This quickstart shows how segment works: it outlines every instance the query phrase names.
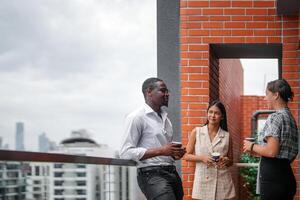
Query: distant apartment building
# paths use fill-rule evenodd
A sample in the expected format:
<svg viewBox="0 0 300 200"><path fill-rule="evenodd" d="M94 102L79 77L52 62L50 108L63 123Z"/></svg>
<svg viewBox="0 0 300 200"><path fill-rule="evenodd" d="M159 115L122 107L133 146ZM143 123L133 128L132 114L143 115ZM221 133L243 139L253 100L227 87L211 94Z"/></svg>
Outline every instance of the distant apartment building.
<svg viewBox="0 0 300 200"><path fill-rule="evenodd" d="M21 150L19 151L25 150L24 143L24 123L20 122L17 122L16 125L16 133L15 138L16 150Z"/></svg>
<svg viewBox="0 0 300 200"><path fill-rule="evenodd" d="M136 168L131 169L127 167L118 166L100 165L73 164L69 163L53 163L49 165L49 199L52 200L117 200L138 200L140 195L139 191L137 189L136 180L133 180L129 177L136 177ZM94 140L90 139L88 135L84 130L72 132L71 137L62 141L57 151L52 151L52 153L59 153L86 156L95 156L112 158L116 156L116 152L106 145L97 144Z"/></svg>
<svg viewBox="0 0 300 200"><path fill-rule="evenodd" d="M0 199L3 200L23 200L27 198L25 198L26 192L26 173L23 169L24 165L19 163L20 162L11 162L0 161Z"/></svg>
<svg viewBox="0 0 300 200"><path fill-rule="evenodd" d="M30 163L30 167L26 178L26 200L49 200L49 172L50 164L48 163Z"/></svg>

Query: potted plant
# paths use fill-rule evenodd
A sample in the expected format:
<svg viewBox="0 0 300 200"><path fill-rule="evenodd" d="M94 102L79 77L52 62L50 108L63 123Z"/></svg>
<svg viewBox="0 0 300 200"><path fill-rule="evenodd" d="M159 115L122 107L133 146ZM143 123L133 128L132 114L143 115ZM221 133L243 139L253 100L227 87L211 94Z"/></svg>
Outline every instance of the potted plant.
<svg viewBox="0 0 300 200"><path fill-rule="evenodd" d="M258 200L260 199L258 195L256 195L256 185L257 171L257 167L244 167L240 169L240 173L242 177L245 184L243 185L246 189L248 192L248 196L249 196L251 200ZM240 160L241 163L257 163L259 162L259 158L251 156L248 154L242 154Z"/></svg>

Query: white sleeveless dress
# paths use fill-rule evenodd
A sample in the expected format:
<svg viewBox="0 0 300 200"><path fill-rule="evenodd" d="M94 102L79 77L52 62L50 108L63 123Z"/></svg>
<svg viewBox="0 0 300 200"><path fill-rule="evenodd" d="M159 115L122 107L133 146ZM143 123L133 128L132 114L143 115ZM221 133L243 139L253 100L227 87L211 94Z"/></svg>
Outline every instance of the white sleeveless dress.
<svg viewBox="0 0 300 200"><path fill-rule="evenodd" d="M232 179L231 174L228 168L224 169L217 169L213 167L208 167L202 162L197 162L196 165L194 180L192 195L192 197L196 199L207 200L220 200L229 199L235 197L235 192L234 185ZM208 133L208 129L206 125L202 127L197 127L196 136L195 151L195 155L205 154L210 155L214 152L219 152L222 156L226 156L228 152L229 146L229 133L225 131L220 128L215 138L211 143Z"/></svg>

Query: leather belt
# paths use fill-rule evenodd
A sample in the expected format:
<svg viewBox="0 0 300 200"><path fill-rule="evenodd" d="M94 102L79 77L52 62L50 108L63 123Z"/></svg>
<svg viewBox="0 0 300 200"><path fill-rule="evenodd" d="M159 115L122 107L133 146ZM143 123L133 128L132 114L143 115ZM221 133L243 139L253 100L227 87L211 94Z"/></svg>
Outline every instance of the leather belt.
<svg viewBox="0 0 300 200"><path fill-rule="evenodd" d="M176 167L173 165L164 165L162 166L151 166L140 168L137 169L137 172L140 173L152 172L165 171L172 173L175 171L176 171Z"/></svg>

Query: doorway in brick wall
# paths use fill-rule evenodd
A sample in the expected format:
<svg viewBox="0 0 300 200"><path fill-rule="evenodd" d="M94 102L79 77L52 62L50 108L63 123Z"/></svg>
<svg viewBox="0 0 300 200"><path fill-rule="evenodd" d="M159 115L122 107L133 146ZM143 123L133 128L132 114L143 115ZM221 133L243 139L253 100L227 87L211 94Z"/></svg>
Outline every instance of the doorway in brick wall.
<svg viewBox="0 0 300 200"><path fill-rule="evenodd" d="M251 122L251 114L257 110L267 109L263 99L266 83L272 80L282 77L282 44L210 44L209 71L209 100L220 99L226 106L227 110L231 110L228 114L228 122L229 128L233 134L237 134L235 137L236 148L237 150L236 154L239 155L240 138L251 134L250 126Z"/></svg>
<svg viewBox="0 0 300 200"><path fill-rule="evenodd" d="M282 55L282 44L210 44L209 52L209 100L220 99L225 105L227 112L227 122L229 131L233 139L234 161L236 163L240 162L241 151L240 151L243 138L251 135L251 116L256 110L267 109L263 100L264 94L264 89L267 82L281 77ZM243 195L247 193L243 187L244 183L238 168L234 168L233 173L234 180L236 184L240 199L248 198ZM260 118L261 122L263 122L264 118ZM266 118L266 115L261 116Z"/></svg>

